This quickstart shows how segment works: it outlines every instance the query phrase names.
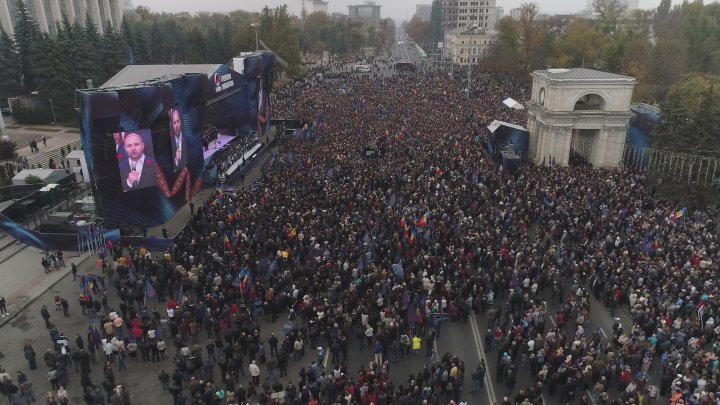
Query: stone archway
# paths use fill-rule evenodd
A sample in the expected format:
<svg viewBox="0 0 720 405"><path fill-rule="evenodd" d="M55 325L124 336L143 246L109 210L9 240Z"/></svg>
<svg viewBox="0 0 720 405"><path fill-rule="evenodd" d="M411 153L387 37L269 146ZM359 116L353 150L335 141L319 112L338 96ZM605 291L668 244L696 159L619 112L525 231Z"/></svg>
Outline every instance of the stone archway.
<svg viewBox="0 0 720 405"><path fill-rule="evenodd" d="M607 104L604 98L597 94L593 93L589 93L582 96L577 99L574 105L573 111L603 111L607 108Z"/></svg>
<svg viewBox="0 0 720 405"><path fill-rule="evenodd" d="M620 165L625 141L625 134L631 118L630 103L636 80L631 77L586 69L552 69L535 71L531 75L533 79L531 99L528 104L529 157L537 164L547 164L552 163L566 166L574 162L590 164L594 167L616 167Z"/></svg>

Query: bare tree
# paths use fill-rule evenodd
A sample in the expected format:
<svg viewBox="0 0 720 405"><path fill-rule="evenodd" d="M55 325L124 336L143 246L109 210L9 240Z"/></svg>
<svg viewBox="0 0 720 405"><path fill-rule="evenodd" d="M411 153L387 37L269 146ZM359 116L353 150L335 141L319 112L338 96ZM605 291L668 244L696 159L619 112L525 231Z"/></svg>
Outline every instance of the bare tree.
<svg viewBox="0 0 720 405"><path fill-rule="evenodd" d="M530 63L534 58L540 45L542 38L542 28L537 20L538 12L538 6L534 3L525 3L521 5L520 33L520 40L522 44L522 52L521 61L523 70L528 71L530 68Z"/></svg>

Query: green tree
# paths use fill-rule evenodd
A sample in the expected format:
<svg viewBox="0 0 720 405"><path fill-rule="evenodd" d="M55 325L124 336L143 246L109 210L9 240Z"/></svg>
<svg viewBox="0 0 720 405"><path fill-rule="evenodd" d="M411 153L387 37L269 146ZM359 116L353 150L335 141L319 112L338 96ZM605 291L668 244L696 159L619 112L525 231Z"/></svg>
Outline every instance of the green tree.
<svg viewBox="0 0 720 405"><path fill-rule="evenodd" d="M39 177L35 175L27 175L24 180L27 185L35 184L39 184L42 183L42 179Z"/></svg>
<svg viewBox="0 0 720 405"><path fill-rule="evenodd" d="M37 75L37 83L40 97L52 100L52 109L55 113L53 120L57 122L64 122L72 117L74 105L74 85L71 71L73 64L67 61L66 56L71 45L66 34L61 30L57 39L51 37L47 34L42 34L37 42L38 55L35 61L35 71Z"/></svg>
<svg viewBox="0 0 720 405"><path fill-rule="evenodd" d="M12 141L0 140L0 160L6 160L15 158L16 154L15 150L17 145Z"/></svg>
<svg viewBox="0 0 720 405"><path fill-rule="evenodd" d="M150 54L152 63L158 64L169 63L169 58L167 50L168 46L166 42L165 35L158 21L154 20L151 28L150 39Z"/></svg>
<svg viewBox="0 0 720 405"><path fill-rule="evenodd" d="M596 30L590 21L580 20L571 24L568 28L566 33L555 42L555 46L557 54L555 61L553 65L561 67L591 67L601 54L604 42L606 38L603 34Z"/></svg>
<svg viewBox="0 0 720 405"><path fill-rule="evenodd" d="M144 34L139 30L135 32L135 44L134 53L136 60L137 64L147 64L151 62L151 61Z"/></svg>
<svg viewBox="0 0 720 405"><path fill-rule="evenodd" d="M288 63L294 71L298 69L301 61L298 34L297 30L293 26L287 5L279 6L274 9L265 6L261 12L260 21L259 37L270 49L274 51Z"/></svg>
<svg viewBox="0 0 720 405"><path fill-rule="evenodd" d="M89 51L83 60L87 66L89 78L92 79L95 87L100 86L104 77L102 65L103 63L99 50L102 48L101 39L97 31L97 28L91 15L87 13L85 18L84 35L84 41Z"/></svg>
<svg viewBox="0 0 720 405"><path fill-rule="evenodd" d="M692 74L687 76L670 90L661 106L662 118L654 133L654 145L659 147L690 152L695 150L688 149L688 145L697 145L714 153L720 153L720 134L717 130L720 126L720 77L715 75L697 74Z"/></svg>
<svg viewBox="0 0 720 405"><path fill-rule="evenodd" d="M187 35L187 42L185 46L188 50L187 57L187 63L198 64L206 61L207 43L206 39L198 28L192 28Z"/></svg>
<svg viewBox="0 0 720 405"><path fill-rule="evenodd" d="M592 3L593 10L598 14L602 29L605 33L611 33L615 31L618 23L623 17L627 7L625 5L621 0L593 0Z"/></svg>
<svg viewBox="0 0 720 405"><path fill-rule="evenodd" d="M521 58L520 36L516 22L511 17L506 16L496 24L498 33L497 40L495 44L496 49L496 53L499 59L511 66L519 66Z"/></svg>
<svg viewBox="0 0 720 405"><path fill-rule="evenodd" d="M230 42L228 41L224 41L220 32L216 28L211 26L208 29L206 57L204 62L219 63L227 63L230 58L227 54L225 50L228 46Z"/></svg>
<svg viewBox="0 0 720 405"><path fill-rule="evenodd" d="M16 5L18 16L14 29L15 31L14 41L19 57L22 85L24 89L27 93L37 90L35 81L36 77L34 66L34 61L37 55L36 44L40 34L37 24L30 14L23 0L16 0Z"/></svg>
<svg viewBox="0 0 720 405"><path fill-rule="evenodd" d="M100 84L113 76L120 70L127 65L130 54L129 48L119 33L115 31L113 27L108 24L104 29L104 33L101 38L100 53L101 62L100 69Z"/></svg>
<svg viewBox="0 0 720 405"><path fill-rule="evenodd" d="M4 107L7 98L17 95L21 92L21 80L20 59L14 42L0 29L0 66L4 66L0 71L0 102Z"/></svg>
<svg viewBox="0 0 720 405"><path fill-rule="evenodd" d="M662 117L654 132L653 146L662 149L716 157L720 156L720 135L717 130L720 120L720 76L703 74L690 74L671 88L661 105ZM694 175L689 161L680 169L676 169L659 188L659 196L678 201L690 208L718 203L719 195L716 190L688 184L686 179Z"/></svg>

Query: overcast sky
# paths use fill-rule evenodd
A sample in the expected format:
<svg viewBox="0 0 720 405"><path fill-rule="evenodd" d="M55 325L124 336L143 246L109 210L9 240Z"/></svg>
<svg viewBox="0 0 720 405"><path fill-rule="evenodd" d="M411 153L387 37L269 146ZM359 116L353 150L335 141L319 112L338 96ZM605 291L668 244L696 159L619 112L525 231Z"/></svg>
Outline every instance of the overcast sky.
<svg viewBox="0 0 720 405"><path fill-rule="evenodd" d="M188 0L133 0L134 7L140 5L145 6L156 12L175 12L186 11L192 13L200 11L230 11L238 9L243 9L251 11L259 11L266 5L273 7L283 4L288 4L291 13L299 15L301 0ZM376 3L382 5L381 14L383 18L390 17L399 22L411 18L415 11L415 4L430 4L432 0L376 0ZM542 14L560 14L576 12L584 8L586 0L536 0ZM329 0L329 12L339 12L347 14L347 6L353 4L362 4L365 0ZM529 0L497 0L497 6L505 8L506 15L511 9L519 6ZM639 0L640 9L656 8L661 0ZM679 4L683 0L673 0L673 4Z"/></svg>

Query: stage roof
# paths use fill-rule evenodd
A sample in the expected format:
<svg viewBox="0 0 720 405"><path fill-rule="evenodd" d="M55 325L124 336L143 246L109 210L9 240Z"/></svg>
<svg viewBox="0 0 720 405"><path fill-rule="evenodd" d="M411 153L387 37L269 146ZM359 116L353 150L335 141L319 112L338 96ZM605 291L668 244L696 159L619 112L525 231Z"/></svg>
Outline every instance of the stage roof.
<svg viewBox="0 0 720 405"><path fill-rule="evenodd" d="M170 76L197 73L205 74L209 76L213 74L218 68L220 64L181 64L177 65L128 65L101 86L99 88L112 88L133 85L160 78Z"/></svg>

